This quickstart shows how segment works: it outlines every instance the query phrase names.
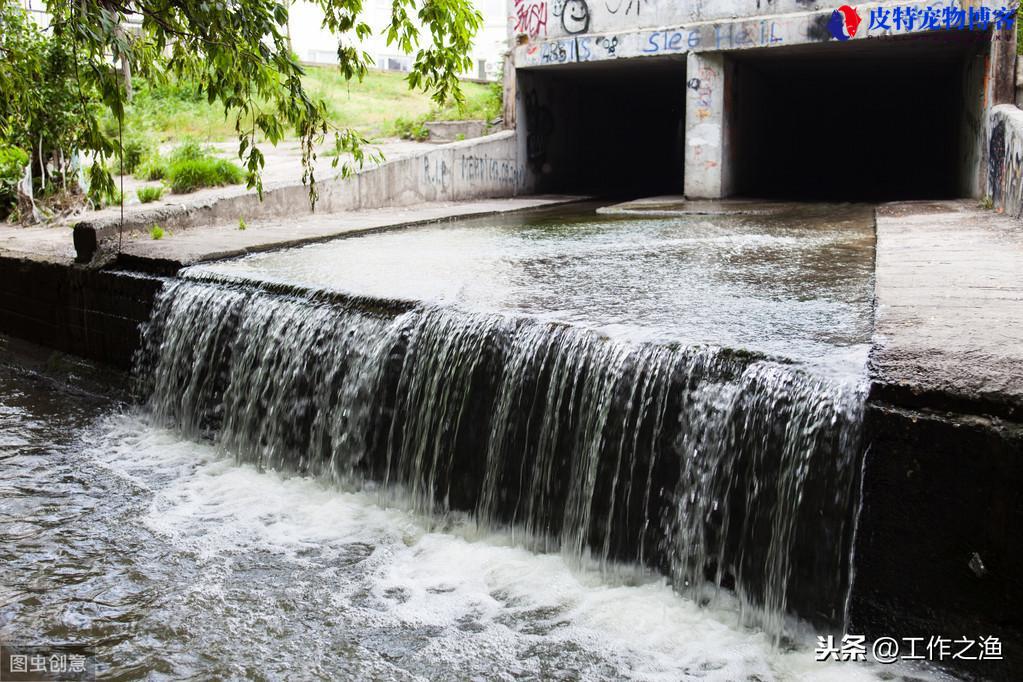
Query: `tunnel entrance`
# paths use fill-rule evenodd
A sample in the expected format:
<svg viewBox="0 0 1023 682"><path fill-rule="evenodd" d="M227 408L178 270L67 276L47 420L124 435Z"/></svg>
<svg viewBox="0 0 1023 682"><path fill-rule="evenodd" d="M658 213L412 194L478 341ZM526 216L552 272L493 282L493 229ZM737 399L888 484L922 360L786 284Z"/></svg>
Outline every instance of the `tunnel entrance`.
<svg viewBox="0 0 1023 682"><path fill-rule="evenodd" d="M683 186L683 162L685 91L685 57L656 59L634 59L518 70L519 105L518 124L525 129L525 155L528 171L535 180L535 191L586 194L618 198L630 198L660 194L681 194Z"/></svg>
<svg viewBox="0 0 1023 682"><path fill-rule="evenodd" d="M929 199L977 196L985 58L991 34L971 31L950 32L858 41L840 46L829 44L735 52L730 65L732 105L726 116L731 176L725 187L729 194L751 197L820 200L888 200Z"/></svg>

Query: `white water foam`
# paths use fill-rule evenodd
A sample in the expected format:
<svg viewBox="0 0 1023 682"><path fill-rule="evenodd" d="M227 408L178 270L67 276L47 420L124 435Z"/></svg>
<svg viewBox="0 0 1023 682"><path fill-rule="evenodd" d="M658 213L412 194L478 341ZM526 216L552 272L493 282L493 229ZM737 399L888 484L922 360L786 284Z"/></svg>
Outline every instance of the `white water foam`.
<svg viewBox="0 0 1023 682"><path fill-rule="evenodd" d="M615 577L569 564L560 554L537 554L513 545L508 535L481 532L466 518L430 519L385 502L379 493L338 491L317 480L258 471L209 445L192 442L132 415L116 415L100 424L90 454L95 460L152 497L140 524L170 545L174 552L197 559L204 577L192 588L194 600L231 607L240 623L257 619L280 632L341 619L359 644L354 650L336 646L324 635L282 635L280 645L366 659L360 670L383 678L466 677L558 677L563 673L576 679L707 680L871 680L896 671L856 663L815 663L812 638L785 649L774 648L765 634L740 627L735 600L724 599L705 609L675 594L662 578L624 569ZM269 586L274 593L313 587L284 612L245 594L247 580L233 575L241 558L259 553L287 570L287 584ZM352 547L364 548L357 561L351 561ZM412 647L408 632L423 636Z"/></svg>

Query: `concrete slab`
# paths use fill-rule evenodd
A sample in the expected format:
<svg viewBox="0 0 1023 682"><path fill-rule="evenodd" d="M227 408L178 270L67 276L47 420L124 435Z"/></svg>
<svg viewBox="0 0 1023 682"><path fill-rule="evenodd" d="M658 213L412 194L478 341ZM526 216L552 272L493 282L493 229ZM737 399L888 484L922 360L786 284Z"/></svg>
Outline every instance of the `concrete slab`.
<svg viewBox="0 0 1023 682"><path fill-rule="evenodd" d="M874 396L899 405L984 413L1018 419L1023 413L1023 225L1018 221L977 207L973 201L895 203L879 206L877 213L876 320L871 365Z"/></svg>
<svg viewBox="0 0 1023 682"><path fill-rule="evenodd" d="M243 231L234 223L192 229L170 234L159 240L135 233L125 235L122 253L130 259L172 268L199 262L326 240L357 233L456 218L476 216L552 206L579 201L582 197L554 195L534 195L524 197L457 202L434 202L405 207L372 209L289 218L278 218L252 222Z"/></svg>
<svg viewBox="0 0 1023 682"><path fill-rule="evenodd" d="M74 260L75 256L71 227L67 225L56 225L25 227L0 222L0 257L21 258L28 258L59 263L68 263Z"/></svg>

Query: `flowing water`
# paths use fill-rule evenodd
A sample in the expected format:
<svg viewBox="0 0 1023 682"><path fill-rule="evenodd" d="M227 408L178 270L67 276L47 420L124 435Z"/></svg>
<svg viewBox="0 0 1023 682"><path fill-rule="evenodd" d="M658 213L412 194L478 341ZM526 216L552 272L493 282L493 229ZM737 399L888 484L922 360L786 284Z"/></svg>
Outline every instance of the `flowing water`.
<svg viewBox="0 0 1023 682"><path fill-rule="evenodd" d="M427 302L474 312L498 313L573 324L630 342L704 344L757 351L798 361L815 371L854 382L862 376L872 329L874 240L872 208L858 205L804 205L728 215L596 215L592 210L564 209L483 218L388 232L262 254L194 269L191 276L332 290L372 298Z"/></svg>
<svg viewBox="0 0 1023 682"><path fill-rule="evenodd" d="M375 235L195 269L163 286L137 362L142 407L128 407L20 369L0 369L3 555L0 637L7 641L61 643L96 650L109 677L466 679L868 679L882 673L864 665L814 663L812 631L841 631L847 587L859 457L862 360L869 334L870 267L873 246L844 222L858 225L854 209L785 220L724 219L718 226L667 219L515 219ZM629 300L637 286L628 277L646 277L677 302ZM727 273L732 260L764 269L764 288ZM723 295L714 305L683 292L692 286ZM615 280L584 272L620 260ZM777 327L782 312L803 318Z"/></svg>

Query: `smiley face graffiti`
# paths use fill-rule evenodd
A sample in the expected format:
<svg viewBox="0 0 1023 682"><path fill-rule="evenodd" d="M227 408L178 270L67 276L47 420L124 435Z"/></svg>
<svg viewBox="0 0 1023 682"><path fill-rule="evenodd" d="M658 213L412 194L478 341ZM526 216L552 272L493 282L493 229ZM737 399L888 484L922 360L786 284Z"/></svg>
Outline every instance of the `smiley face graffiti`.
<svg viewBox="0 0 1023 682"><path fill-rule="evenodd" d="M565 0L561 5L561 10L560 15L555 11L556 16L560 16L562 25L567 34L578 34L587 32L590 21L590 11L586 0Z"/></svg>

